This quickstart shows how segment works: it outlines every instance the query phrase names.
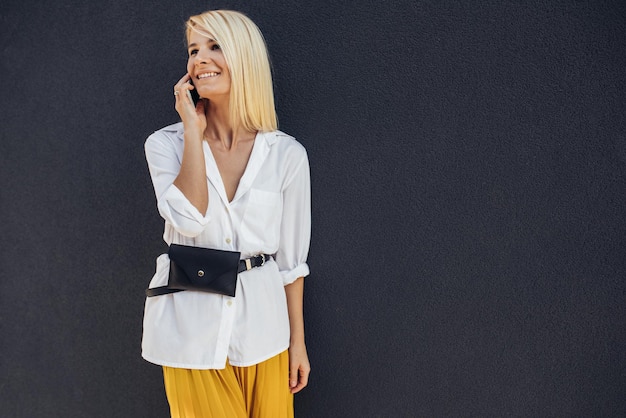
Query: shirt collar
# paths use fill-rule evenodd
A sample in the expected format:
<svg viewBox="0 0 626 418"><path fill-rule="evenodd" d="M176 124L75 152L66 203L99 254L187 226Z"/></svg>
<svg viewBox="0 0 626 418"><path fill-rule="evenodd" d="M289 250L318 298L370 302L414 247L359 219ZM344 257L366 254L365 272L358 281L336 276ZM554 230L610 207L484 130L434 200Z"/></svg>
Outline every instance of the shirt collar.
<svg viewBox="0 0 626 418"><path fill-rule="evenodd" d="M270 146L278 141L279 136L283 136L287 135L279 131L272 131L270 132L260 132L259 135L261 139L262 139ZM168 126L162 129L170 132L174 132L177 138L182 141L184 137L183 123L179 122Z"/></svg>

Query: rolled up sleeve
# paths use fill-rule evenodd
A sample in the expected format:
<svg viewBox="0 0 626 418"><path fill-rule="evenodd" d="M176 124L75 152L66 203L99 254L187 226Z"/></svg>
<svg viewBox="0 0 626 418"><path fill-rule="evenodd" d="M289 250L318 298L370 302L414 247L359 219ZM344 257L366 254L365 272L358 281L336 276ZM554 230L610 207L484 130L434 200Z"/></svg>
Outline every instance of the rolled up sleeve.
<svg viewBox="0 0 626 418"><path fill-rule="evenodd" d="M200 234L210 222L210 217L206 214L201 214L195 207L173 183L179 173L181 164L177 150L175 141L180 141L180 139L166 135L162 130L151 135L146 141L144 147L149 170L156 195L158 210L163 219L182 235L190 237L194 237Z"/></svg>
<svg viewBox="0 0 626 418"><path fill-rule="evenodd" d="M309 164L306 152L302 149L303 155L293 175L289 179L283 191L283 207L279 248L276 254L276 260L282 276L284 285L288 285L300 277L308 276L310 272L307 260L310 245L311 225L311 201Z"/></svg>

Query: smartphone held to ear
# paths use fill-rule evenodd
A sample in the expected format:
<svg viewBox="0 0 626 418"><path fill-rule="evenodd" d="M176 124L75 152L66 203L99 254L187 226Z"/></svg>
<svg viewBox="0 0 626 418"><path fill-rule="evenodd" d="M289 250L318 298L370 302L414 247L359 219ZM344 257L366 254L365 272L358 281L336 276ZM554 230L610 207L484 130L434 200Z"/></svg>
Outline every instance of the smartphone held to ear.
<svg viewBox="0 0 626 418"><path fill-rule="evenodd" d="M198 102L200 98L198 93L196 89L195 88L192 90L187 90L187 94L189 98L194 105L194 106L197 105ZM190 81L189 80L189 84L193 85L194 84Z"/></svg>

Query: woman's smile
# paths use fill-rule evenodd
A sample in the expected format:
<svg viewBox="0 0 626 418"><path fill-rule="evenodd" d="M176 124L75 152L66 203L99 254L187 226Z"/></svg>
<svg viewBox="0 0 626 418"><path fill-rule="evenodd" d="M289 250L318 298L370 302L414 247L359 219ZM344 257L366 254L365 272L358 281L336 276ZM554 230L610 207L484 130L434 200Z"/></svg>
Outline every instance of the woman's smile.
<svg viewBox="0 0 626 418"><path fill-rule="evenodd" d="M202 79L215 77L220 75L222 73L216 72L205 72L207 73L202 73L198 75L197 74L197 79Z"/></svg>

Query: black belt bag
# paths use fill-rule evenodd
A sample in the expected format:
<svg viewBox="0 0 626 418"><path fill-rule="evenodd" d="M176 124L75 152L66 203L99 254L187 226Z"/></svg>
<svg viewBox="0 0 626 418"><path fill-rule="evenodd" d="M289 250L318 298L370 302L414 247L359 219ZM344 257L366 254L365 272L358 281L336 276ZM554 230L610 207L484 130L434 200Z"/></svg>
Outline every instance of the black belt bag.
<svg viewBox="0 0 626 418"><path fill-rule="evenodd" d="M168 251L170 262L169 278L167 286L146 289L146 295L150 297L187 290L193 290L219 294L234 297L235 295L238 273L264 265L265 261L269 260L270 255L262 254L240 261L240 252L220 250L175 244L171 244Z"/></svg>

